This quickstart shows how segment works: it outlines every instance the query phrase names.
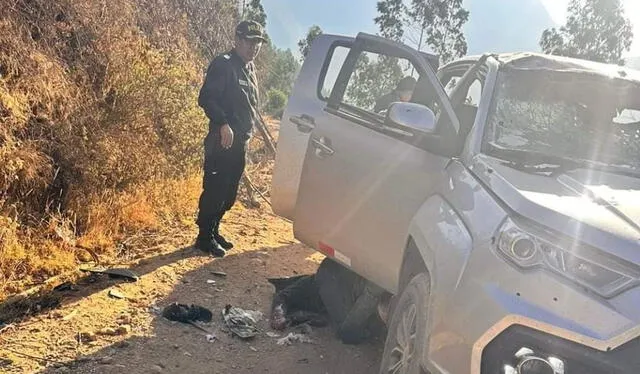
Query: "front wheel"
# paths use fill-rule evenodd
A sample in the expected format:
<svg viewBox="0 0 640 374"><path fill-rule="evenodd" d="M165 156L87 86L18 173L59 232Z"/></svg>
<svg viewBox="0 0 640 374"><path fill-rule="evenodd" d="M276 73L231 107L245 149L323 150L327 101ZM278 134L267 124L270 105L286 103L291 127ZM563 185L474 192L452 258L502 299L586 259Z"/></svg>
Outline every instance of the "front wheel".
<svg viewBox="0 0 640 374"><path fill-rule="evenodd" d="M428 305L430 282L427 274L422 273L415 276L407 285L403 291L395 307L389 326L380 370L380 374L420 374L422 354L426 350L428 342Z"/></svg>

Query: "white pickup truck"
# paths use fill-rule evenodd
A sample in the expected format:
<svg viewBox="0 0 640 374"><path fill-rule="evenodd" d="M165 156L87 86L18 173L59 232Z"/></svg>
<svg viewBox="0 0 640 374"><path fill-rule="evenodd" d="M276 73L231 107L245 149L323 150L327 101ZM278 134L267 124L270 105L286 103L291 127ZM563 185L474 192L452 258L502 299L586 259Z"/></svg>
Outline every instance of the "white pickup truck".
<svg viewBox="0 0 640 374"><path fill-rule="evenodd" d="M292 219L296 238L395 295L380 373L585 374L640 373L640 72L579 60L525 53L467 57L437 69L427 56L404 45L374 36L360 33L356 38L322 34L313 43L293 89L281 124L271 197L277 214ZM410 102L394 102L383 115L372 112L375 100L403 76L414 76L418 81Z"/></svg>

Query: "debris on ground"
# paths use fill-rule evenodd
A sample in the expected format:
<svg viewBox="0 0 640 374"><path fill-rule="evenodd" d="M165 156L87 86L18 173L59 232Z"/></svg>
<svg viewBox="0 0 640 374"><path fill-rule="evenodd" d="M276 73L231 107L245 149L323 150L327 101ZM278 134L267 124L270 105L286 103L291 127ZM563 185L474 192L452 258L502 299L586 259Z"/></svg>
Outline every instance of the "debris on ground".
<svg viewBox="0 0 640 374"><path fill-rule="evenodd" d="M296 342L311 344L313 344L313 342L307 335L295 333L289 333L288 335L283 338L279 339L277 342L278 345L283 346L287 345L287 346L291 345Z"/></svg>
<svg viewBox="0 0 640 374"><path fill-rule="evenodd" d="M119 279L125 279L130 281L134 281L134 282L139 280L139 275L129 269L123 268L110 268L112 269L104 268L92 268L88 269L79 269L84 272L88 272L92 274L107 274L110 278Z"/></svg>
<svg viewBox="0 0 640 374"><path fill-rule="evenodd" d="M121 292L117 290L113 289L110 289L108 295L111 297L117 299L126 299L126 296Z"/></svg>
<svg viewBox="0 0 640 374"><path fill-rule="evenodd" d="M194 321L210 322L212 319L212 312L206 308L201 306L192 304L190 305L174 303L164 308L162 312L162 316L171 321L176 321L185 323L196 322Z"/></svg>
<svg viewBox="0 0 640 374"><path fill-rule="evenodd" d="M13 361L9 359L1 358L0 359L0 368L8 367L12 365L13 363Z"/></svg>
<svg viewBox="0 0 640 374"><path fill-rule="evenodd" d="M85 342L92 342L97 340L97 337L95 333L90 331L83 331L85 332L80 332L78 335L78 339L80 343Z"/></svg>
<svg viewBox="0 0 640 374"><path fill-rule="evenodd" d="M117 335L117 333L116 329L108 327L109 328L105 328L98 330L97 334L107 336L113 336Z"/></svg>
<svg viewBox="0 0 640 374"><path fill-rule="evenodd" d="M206 336L206 340L209 342L215 342L217 340L217 336L214 334L207 334Z"/></svg>
<svg viewBox="0 0 640 374"><path fill-rule="evenodd" d="M232 333L243 339L247 339L255 337L261 330L257 327L258 322L262 319L263 315L260 311L246 310L228 305L226 305L222 312L224 320L227 326Z"/></svg>
<svg viewBox="0 0 640 374"><path fill-rule="evenodd" d="M74 310L65 316L62 317L63 322L64 321L68 321L75 317L78 313L78 310L76 309Z"/></svg>
<svg viewBox="0 0 640 374"><path fill-rule="evenodd" d="M127 324L123 325L120 325L116 330L117 335L126 335L132 332L132 327L129 325L125 325Z"/></svg>
<svg viewBox="0 0 640 374"><path fill-rule="evenodd" d="M211 274L212 274L219 277L227 277L227 273L220 271L212 271Z"/></svg>
<svg viewBox="0 0 640 374"><path fill-rule="evenodd" d="M58 285L53 288L53 291L59 292L70 291L75 291L79 290L75 287L74 287L73 283L69 282L65 282L63 283Z"/></svg>
<svg viewBox="0 0 640 374"><path fill-rule="evenodd" d="M216 284L216 281L214 280L209 279L205 282L207 282L207 284Z"/></svg>
<svg viewBox="0 0 640 374"><path fill-rule="evenodd" d="M279 334L272 332L268 332L265 334L269 337L274 338L279 338L280 336Z"/></svg>

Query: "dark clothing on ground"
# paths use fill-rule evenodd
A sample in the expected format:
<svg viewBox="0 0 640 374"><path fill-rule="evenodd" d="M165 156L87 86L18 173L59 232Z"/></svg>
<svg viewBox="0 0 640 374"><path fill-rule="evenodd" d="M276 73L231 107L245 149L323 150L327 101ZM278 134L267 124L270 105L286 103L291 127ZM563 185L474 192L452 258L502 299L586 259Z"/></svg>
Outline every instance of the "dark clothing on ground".
<svg viewBox="0 0 640 374"><path fill-rule="evenodd" d="M378 334L383 329L383 323L377 315L377 305L384 291L331 259L324 259L316 274L296 277L287 282L280 280L269 280L277 287L272 306L272 327L281 329L289 325L307 322L320 325L322 315L327 317L335 326L339 337L345 344L357 344ZM286 324L280 324L282 318L286 319Z"/></svg>
<svg viewBox="0 0 640 374"><path fill-rule="evenodd" d="M235 52L231 51L215 58L209 66L204 84L200 91L198 103L204 110L209 120L209 133L204 141L205 154L204 165L203 191L200 197L197 223L200 229L200 237L205 238L217 231L222 217L235 203L240 179L244 171L246 146L251 136L253 126L257 119L258 97L257 81L253 63L246 64ZM227 123L234 132L234 139L231 148L225 150L221 145L220 127Z"/></svg>
<svg viewBox="0 0 640 374"><path fill-rule="evenodd" d="M377 100L374 109L374 113L378 113L384 110L387 110L392 103L401 101L398 92L394 90L394 91L391 92L381 97Z"/></svg>

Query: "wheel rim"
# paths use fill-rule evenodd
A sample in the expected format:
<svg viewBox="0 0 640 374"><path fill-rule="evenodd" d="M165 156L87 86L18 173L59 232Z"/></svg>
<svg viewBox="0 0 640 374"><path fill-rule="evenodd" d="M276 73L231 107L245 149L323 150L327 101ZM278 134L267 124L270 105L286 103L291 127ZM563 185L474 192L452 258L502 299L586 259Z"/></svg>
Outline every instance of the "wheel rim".
<svg viewBox="0 0 640 374"><path fill-rule="evenodd" d="M407 373L413 362L415 357L415 343L417 335L417 306L412 302L402 313L401 317L401 321L398 325L396 332L396 339L395 346L391 352L389 365L386 373L395 374L403 374Z"/></svg>

